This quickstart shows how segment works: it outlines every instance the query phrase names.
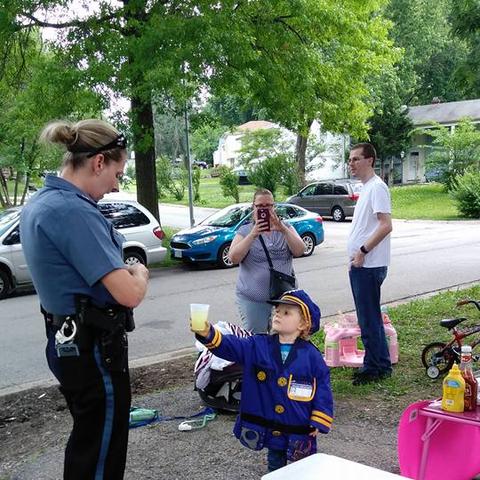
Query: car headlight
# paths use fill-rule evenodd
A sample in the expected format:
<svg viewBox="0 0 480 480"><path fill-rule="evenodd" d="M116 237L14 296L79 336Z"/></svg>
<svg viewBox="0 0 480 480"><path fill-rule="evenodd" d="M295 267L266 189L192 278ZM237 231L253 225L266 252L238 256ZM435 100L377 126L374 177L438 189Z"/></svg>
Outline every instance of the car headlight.
<svg viewBox="0 0 480 480"><path fill-rule="evenodd" d="M214 241L217 237L217 235L214 235L206 237L193 241L192 244L195 245L202 245L210 243Z"/></svg>

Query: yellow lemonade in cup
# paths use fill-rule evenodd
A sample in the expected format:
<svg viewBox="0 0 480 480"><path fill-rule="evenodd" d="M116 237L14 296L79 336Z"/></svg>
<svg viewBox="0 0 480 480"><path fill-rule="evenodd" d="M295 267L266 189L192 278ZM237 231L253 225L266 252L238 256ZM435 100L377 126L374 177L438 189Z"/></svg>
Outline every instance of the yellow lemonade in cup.
<svg viewBox="0 0 480 480"><path fill-rule="evenodd" d="M193 331L199 332L205 330L206 324L208 318L209 304L190 304L190 309L191 327Z"/></svg>

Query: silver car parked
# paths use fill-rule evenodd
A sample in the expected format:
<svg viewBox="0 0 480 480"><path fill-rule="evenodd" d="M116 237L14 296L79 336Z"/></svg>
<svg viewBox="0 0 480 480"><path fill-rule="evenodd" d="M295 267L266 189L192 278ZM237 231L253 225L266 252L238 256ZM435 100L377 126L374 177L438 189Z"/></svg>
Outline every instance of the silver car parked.
<svg viewBox="0 0 480 480"><path fill-rule="evenodd" d="M164 233L158 222L148 210L136 201L111 199L99 201L99 209L104 216L111 221L116 229L125 236L125 241L123 245L124 260L127 265L138 263L149 265L162 261L168 250L160 243L164 237ZM0 212L0 300L19 286L30 284L31 279L23 252L20 240L19 221L22 207L14 207Z"/></svg>
<svg viewBox="0 0 480 480"><path fill-rule="evenodd" d="M286 199L286 202L301 206L306 209L317 213L323 216L330 216L337 222L344 221L346 217L353 216L354 211L362 185L361 181L348 179L337 179L320 181L307 185L298 193Z"/></svg>

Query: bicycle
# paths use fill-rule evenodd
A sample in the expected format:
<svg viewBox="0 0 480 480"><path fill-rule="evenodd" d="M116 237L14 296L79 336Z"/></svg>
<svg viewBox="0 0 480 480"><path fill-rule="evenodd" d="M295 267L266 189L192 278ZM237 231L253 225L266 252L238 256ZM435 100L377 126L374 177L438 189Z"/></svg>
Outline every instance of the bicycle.
<svg viewBox="0 0 480 480"><path fill-rule="evenodd" d="M435 379L448 372L455 362L460 363L461 348L463 344L463 339L476 333L480 332L480 324L467 327L463 329L457 327L468 318L463 317L450 319L444 319L439 322L440 326L446 328L453 334L453 338L447 343L443 342L433 342L425 346L421 355L422 363L426 369L426 373L429 378ZM466 299L457 302L456 306L458 307L469 304L473 304L480 312L480 302L474 300ZM480 337L470 344L473 350L476 346L480 344ZM472 355L473 360L478 362L480 355Z"/></svg>

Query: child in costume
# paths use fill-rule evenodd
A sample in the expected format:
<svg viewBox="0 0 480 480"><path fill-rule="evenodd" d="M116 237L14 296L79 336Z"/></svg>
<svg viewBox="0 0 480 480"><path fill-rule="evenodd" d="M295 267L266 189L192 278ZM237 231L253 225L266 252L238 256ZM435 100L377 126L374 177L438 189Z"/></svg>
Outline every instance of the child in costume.
<svg viewBox="0 0 480 480"><path fill-rule="evenodd" d="M233 335L223 335L207 322L204 329L196 332L196 338L217 356L243 365L243 379L240 412L234 427L234 434L244 446L254 450L268 449L268 470L272 471L285 466L288 461L294 461L312 454L316 453L316 437L318 433L329 433L333 419L333 402L328 369L318 349L307 338L319 329L320 309L303 290L292 290L283 294L281 298L270 302L275 306L271 335L261 334L241 339Z"/></svg>

